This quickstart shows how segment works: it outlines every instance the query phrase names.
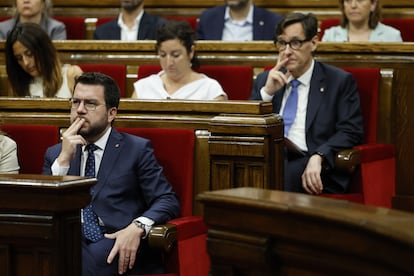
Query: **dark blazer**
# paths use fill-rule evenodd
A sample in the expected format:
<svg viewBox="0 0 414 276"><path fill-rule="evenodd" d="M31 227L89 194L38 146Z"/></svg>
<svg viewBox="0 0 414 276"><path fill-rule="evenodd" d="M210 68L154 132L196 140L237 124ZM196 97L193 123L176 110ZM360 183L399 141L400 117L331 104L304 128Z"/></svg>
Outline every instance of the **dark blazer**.
<svg viewBox="0 0 414 276"><path fill-rule="evenodd" d="M137 40L153 40L156 38L156 34L158 27L162 24L166 22L166 20L160 17L151 15L144 11L144 13L140 22L139 30L138 31ZM97 40L121 40L121 30L118 24L118 18L110 21L103 24L96 28L94 32L93 38Z"/></svg>
<svg viewBox="0 0 414 276"><path fill-rule="evenodd" d="M197 32L197 39L202 40L222 40L223 31L225 22L224 20L226 5L222 5L205 10L201 15L198 23ZM274 40L275 32L275 27L283 17L279 15L262 8L254 6L253 19L253 40Z"/></svg>
<svg viewBox="0 0 414 276"><path fill-rule="evenodd" d="M360 108L360 101L356 82L351 74L338 68L322 63L315 61L315 64L311 79L305 127L306 135L306 140L309 156L317 152L322 152L325 156L330 168L334 168L334 160L336 152L346 148L350 148L361 143L363 139L363 120ZM255 81L250 98L254 100L262 100L260 93L260 89L264 86L268 75L268 71L259 74ZM345 192L348 184L349 175L333 172L329 177L336 183L342 186ZM280 110L285 87L275 93L272 101L274 113L280 113Z"/></svg>
<svg viewBox="0 0 414 276"><path fill-rule="evenodd" d="M178 216L180 212L179 202L171 186L162 173L162 169L156 160L150 141L136 136L118 132L112 128L104 153L97 176L98 182L91 190L92 197L91 201L95 212L104 222L107 232L111 233L126 227L137 217L143 216L153 219L156 224L163 223ZM51 174L51 166L61 151L61 144L57 144L47 150L42 174ZM81 146L79 146L75 157L71 162L68 175L80 175Z"/></svg>

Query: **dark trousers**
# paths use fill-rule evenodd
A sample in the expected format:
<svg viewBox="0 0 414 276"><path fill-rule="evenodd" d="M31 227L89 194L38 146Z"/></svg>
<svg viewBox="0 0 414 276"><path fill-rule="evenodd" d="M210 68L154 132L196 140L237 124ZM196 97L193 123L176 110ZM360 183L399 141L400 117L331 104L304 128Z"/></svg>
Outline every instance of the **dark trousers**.
<svg viewBox="0 0 414 276"><path fill-rule="evenodd" d="M116 257L111 264L107 264L107 258L114 244L115 240L104 238L96 243L90 243L84 239L82 241L82 276L109 276L118 275L118 258ZM129 270L125 275L134 274L158 274L165 273L161 259L161 252L155 251L150 249L146 241L142 240L136 259L136 261L133 269Z"/></svg>
<svg viewBox="0 0 414 276"><path fill-rule="evenodd" d="M302 187L302 181L301 177L305 169L307 164L310 157L306 152L304 156L300 156L296 154L292 154L287 151L285 153L284 180L284 190L289 192L306 193ZM340 173L329 168L322 166L321 178L323 185L323 193L344 193L344 190L341 185L337 183L331 178L331 174L336 173Z"/></svg>

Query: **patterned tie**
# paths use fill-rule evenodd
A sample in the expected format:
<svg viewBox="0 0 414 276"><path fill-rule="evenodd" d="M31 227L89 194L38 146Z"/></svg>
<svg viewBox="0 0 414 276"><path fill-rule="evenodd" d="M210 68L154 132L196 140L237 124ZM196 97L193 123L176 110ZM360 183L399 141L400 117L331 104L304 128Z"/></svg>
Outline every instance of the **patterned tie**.
<svg viewBox="0 0 414 276"><path fill-rule="evenodd" d="M93 242L98 241L103 238L103 235L98 222L98 217L93 210L92 205L90 204L84 208L82 212L83 218L83 230L85 238ZM95 177L95 160L94 151L99 148L94 144L90 144L85 147L88 152L88 156L86 161L85 170L84 176Z"/></svg>
<svg viewBox="0 0 414 276"><path fill-rule="evenodd" d="M301 82L296 79L292 79L291 84L292 88L290 94L287 99L283 112L282 116L284 121L284 136L288 136L289 131L295 119L297 110L298 98L298 87L300 83Z"/></svg>

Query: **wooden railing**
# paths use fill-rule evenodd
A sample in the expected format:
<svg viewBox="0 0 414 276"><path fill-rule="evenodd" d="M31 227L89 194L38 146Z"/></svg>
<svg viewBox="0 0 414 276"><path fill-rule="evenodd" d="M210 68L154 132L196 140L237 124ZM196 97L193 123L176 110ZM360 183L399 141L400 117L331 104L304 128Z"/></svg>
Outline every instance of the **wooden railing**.
<svg viewBox="0 0 414 276"><path fill-rule="evenodd" d="M198 198L204 204L204 219L208 226L207 246L211 261L211 276L252 275L333 275L337 274L346 275L412 275L414 271L412 260L414 256L414 214L388 209L362 205L343 201L292 193L251 188L241 188L202 193Z"/></svg>

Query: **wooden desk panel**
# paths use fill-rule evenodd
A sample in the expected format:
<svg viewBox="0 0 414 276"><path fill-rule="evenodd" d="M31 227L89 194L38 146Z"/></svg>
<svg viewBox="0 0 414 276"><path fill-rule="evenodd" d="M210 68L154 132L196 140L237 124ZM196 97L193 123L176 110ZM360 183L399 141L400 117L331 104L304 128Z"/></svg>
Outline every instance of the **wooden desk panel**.
<svg viewBox="0 0 414 276"><path fill-rule="evenodd" d="M292 193L251 188L234 189L202 193L198 198L204 205L204 219L208 226L207 248L211 259L213 276L242 275L334 275L338 273L346 275L410 275L414 273L412 262L414 255L414 214L389 209L366 206L345 201Z"/></svg>
<svg viewBox="0 0 414 276"><path fill-rule="evenodd" d="M80 210L90 202L89 188L96 183L95 179L68 176L64 177L36 175L0 175L0 275L11 276L40 275L38 276L61 275L81 275L81 237Z"/></svg>

